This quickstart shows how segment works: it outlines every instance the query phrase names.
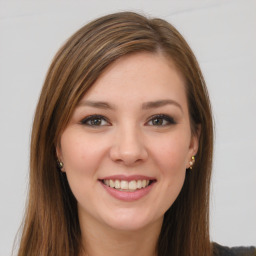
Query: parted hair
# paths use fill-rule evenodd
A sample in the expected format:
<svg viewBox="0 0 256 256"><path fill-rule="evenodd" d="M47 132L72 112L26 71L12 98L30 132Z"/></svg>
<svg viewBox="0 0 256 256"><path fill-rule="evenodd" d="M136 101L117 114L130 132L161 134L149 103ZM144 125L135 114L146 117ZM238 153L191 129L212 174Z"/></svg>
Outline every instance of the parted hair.
<svg viewBox="0 0 256 256"><path fill-rule="evenodd" d="M44 83L35 113L31 138L29 189L25 215L21 229L18 256L78 256L81 249L81 236L77 208L77 202L70 189L65 173L59 171L56 162L56 147L65 128L76 106L86 92L104 71L106 67L122 56L144 51L163 54L173 62L184 77L192 132L197 133L200 126L199 150L196 156L196 161L192 171L187 170L184 185L177 199L165 214L163 223L156 250L159 256L211 256L211 245L209 237L209 195L213 148L213 128L211 108L206 85L198 63L192 51L180 33L170 24L164 20L156 18L149 18L133 12L121 12L108 15L97 19L84 26L68 39L55 56L49 69Z"/></svg>

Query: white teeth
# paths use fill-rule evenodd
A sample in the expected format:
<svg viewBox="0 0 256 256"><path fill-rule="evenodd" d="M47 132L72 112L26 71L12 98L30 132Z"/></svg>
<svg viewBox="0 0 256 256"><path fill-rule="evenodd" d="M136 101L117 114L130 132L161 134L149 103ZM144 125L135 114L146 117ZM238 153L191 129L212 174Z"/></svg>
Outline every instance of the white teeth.
<svg viewBox="0 0 256 256"><path fill-rule="evenodd" d="M133 180L129 182L125 180L113 180L109 179L111 180L103 180L103 183L108 186L112 188L114 188L119 190L123 190L136 191L134 190L139 189L144 188L148 186L150 182L149 180Z"/></svg>
<svg viewBox="0 0 256 256"><path fill-rule="evenodd" d="M137 187L137 183L134 179L133 181L130 181L129 184L129 190L135 190Z"/></svg>
<svg viewBox="0 0 256 256"><path fill-rule="evenodd" d="M126 181L122 180L121 183L121 189L128 189L129 185L128 186L128 181Z"/></svg>
<svg viewBox="0 0 256 256"><path fill-rule="evenodd" d="M115 188L117 189L121 188L121 185L119 180L115 180Z"/></svg>
<svg viewBox="0 0 256 256"><path fill-rule="evenodd" d="M137 187L139 190L142 186L142 184L141 180L138 180L137 183Z"/></svg>
<svg viewBox="0 0 256 256"><path fill-rule="evenodd" d="M109 180L104 180L104 184L108 186L109 186Z"/></svg>
<svg viewBox="0 0 256 256"><path fill-rule="evenodd" d="M109 183L110 187L114 188L115 186L115 182L112 180L111 179Z"/></svg>

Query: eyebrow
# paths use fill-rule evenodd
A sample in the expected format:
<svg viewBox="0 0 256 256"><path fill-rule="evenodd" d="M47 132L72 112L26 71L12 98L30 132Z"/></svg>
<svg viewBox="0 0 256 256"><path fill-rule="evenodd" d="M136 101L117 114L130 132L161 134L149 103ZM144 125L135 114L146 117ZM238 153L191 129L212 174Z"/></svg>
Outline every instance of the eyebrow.
<svg viewBox="0 0 256 256"><path fill-rule="evenodd" d="M106 102L100 101L91 101L85 100L87 101L82 101L77 105L80 106L86 106L93 107L101 109L114 109L114 106L113 106Z"/></svg>
<svg viewBox="0 0 256 256"><path fill-rule="evenodd" d="M161 100L146 102L142 104L142 109L145 110L149 109L162 107L168 105L173 105L177 107L183 112L183 110L180 104L177 102L173 100L169 99L163 99L165 100ZM82 101L77 105L80 106L87 106L102 109L107 109L114 110L115 108L114 106L106 102L102 101L91 101L85 100L87 101Z"/></svg>
<svg viewBox="0 0 256 256"><path fill-rule="evenodd" d="M169 99L163 99L165 100L160 100L156 101L148 102L142 104L142 109L148 109L157 108L168 105L175 105L177 107L183 112L183 110L180 104L177 102L173 100Z"/></svg>

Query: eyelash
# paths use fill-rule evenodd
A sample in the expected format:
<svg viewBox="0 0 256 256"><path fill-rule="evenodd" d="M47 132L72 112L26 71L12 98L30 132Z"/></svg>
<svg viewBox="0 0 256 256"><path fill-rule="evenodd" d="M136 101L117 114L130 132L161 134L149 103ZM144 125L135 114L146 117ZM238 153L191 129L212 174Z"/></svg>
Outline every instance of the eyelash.
<svg viewBox="0 0 256 256"><path fill-rule="evenodd" d="M171 125L176 124L176 121L171 116L163 114L158 114L156 115L155 115L151 117L150 118L147 122L147 123L152 122L155 120L160 120L163 121L159 124L151 124L154 126L167 126ZM162 123L165 122L164 124Z"/></svg>
<svg viewBox="0 0 256 256"><path fill-rule="evenodd" d="M107 126L111 125L107 118L101 115L91 115L81 120L80 124L85 125L93 127ZM176 121L171 117L167 115L163 114L158 114L151 117L150 118L146 123L147 124L152 123L151 125L154 126L167 126L171 125L176 124ZM89 122L94 122L92 121L100 122L99 124L95 123L91 123ZM153 124L153 120L154 121L156 121L156 119L158 123ZM102 120L103 122L105 121L107 123L102 125ZM159 124L159 120L161 120L160 122Z"/></svg>
<svg viewBox="0 0 256 256"><path fill-rule="evenodd" d="M81 121L80 123L84 125L95 127L106 126L110 125L110 123L104 116L100 115L91 115L87 117L82 120ZM93 123L89 124L89 122L96 121L94 120L100 121L100 125L94 123L93 125ZM101 122L102 124L102 121L104 121L108 123L103 125L102 126Z"/></svg>

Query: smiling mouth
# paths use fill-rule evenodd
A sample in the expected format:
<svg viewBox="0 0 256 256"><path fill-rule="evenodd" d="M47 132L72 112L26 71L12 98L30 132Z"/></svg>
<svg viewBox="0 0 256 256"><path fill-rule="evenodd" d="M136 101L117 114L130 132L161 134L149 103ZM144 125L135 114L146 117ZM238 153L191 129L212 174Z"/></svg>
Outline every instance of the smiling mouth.
<svg viewBox="0 0 256 256"><path fill-rule="evenodd" d="M157 181L155 180L145 180L147 179L139 180L133 180L129 181L125 180L121 180L115 179L117 180L107 179L103 179L105 180L100 180L103 184L107 186L117 190L120 191L128 192L132 192L143 189L149 186L153 183Z"/></svg>

